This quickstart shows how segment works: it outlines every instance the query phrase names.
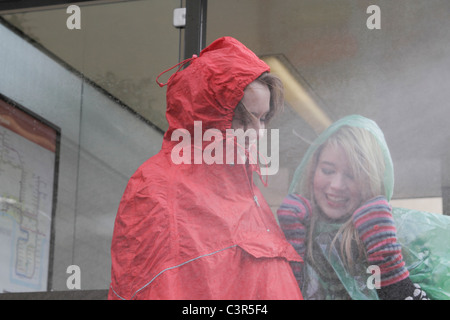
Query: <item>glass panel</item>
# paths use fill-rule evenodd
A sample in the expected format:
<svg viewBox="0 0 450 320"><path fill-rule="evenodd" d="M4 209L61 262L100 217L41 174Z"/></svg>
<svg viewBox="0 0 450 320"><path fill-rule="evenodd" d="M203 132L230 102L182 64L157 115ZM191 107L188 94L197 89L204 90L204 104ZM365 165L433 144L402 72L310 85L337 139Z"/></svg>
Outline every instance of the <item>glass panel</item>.
<svg viewBox="0 0 450 320"><path fill-rule="evenodd" d="M180 30L172 26L172 11L179 5L179 1L133 1L112 3L104 5L81 5L81 30L69 30L66 25L67 17L66 6L57 8L42 8L3 15L0 27L0 93L22 105L61 128L61 136L57 200L54 221L54 239L50 264L50 290L69 290L67 281L71 271L68 267L74 265L79 267L81 278L81 289L108 289L110 280L110 245L115 217L120 199L129 178L139 165L160 150L165 125L165 90L158 87L154 80L157 74L178 62L180 57ZM11 291L40 291L34 287L24 288Z"/></svg>

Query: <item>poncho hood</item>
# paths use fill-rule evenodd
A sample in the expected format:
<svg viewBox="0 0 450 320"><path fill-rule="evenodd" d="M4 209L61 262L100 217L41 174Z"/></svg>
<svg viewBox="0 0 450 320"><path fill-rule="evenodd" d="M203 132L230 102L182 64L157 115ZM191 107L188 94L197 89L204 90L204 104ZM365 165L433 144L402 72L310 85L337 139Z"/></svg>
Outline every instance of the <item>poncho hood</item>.
<svg viewBox="0 0 450 320"><path fill-rule="evenodd" d="M335 122L318 136L308 149L300 164L296 169L291 185L289 189L289 193L301 193L298 189L301 184L300 181L305 178L307 165L316 151L331 135L344 126L363 128L369 131L375 138L377 142L378 142L383 153L385 165L384 183L385 191L385 195L388 201L392 198L394 185L394 174L393 163L386 140L382 131L376 123L372 120L359 115L349 115Z"/></svg>
<svg viewBox="0 0 450 320"><path fill-rule="evenodd" d="M194 121L201 121L203 132L211 128L223 131L230 129L235 107L242 98L246 87L263 73L270 71L269 66L244 45L232 37L223 37L215 41L202 51L198 57L191 58L188 67L173 74L167 84L167 106L166 117L169 127L164 136L164 143L170 143L173 131L177 129L186 129L193 135L193 129Z"/></svg>

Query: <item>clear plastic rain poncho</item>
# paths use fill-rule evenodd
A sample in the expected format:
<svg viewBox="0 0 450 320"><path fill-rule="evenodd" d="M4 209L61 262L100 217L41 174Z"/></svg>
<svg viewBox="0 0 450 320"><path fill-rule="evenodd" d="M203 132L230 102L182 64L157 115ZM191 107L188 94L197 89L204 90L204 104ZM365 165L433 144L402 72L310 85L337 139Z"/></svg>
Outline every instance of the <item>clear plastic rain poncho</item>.
<svg viewBox="0 0 450 320"><path fill-rule="evenodd" d="M430 299L450 299L450 217L445 215L394 207L392 212L396 226L398 242L402 245L403 258L409 271L412 282L420 285ZM370 283L372 274L364 260L359 260L351 275L347 270L340 254L339 240L331 247L332 240L341 225L337 223L326 223L318 221L315 226L313 240L313 249L316 262L314 269L306 259L304 270L302 293L305 299L378 299L377 292ZM312 143L295 172L290 188L289 193L301 193L302 179L306 179L306 169L309 161L319 147L334 133L343 126L348 126L364 128L374 135L382 150L385 162L385 172L384 176L385 196L388 201L392 199L394 184L394 172L393 165L389 150L382 131L374 121L358 115L350 115L334 123L327 129Z"/></svg>

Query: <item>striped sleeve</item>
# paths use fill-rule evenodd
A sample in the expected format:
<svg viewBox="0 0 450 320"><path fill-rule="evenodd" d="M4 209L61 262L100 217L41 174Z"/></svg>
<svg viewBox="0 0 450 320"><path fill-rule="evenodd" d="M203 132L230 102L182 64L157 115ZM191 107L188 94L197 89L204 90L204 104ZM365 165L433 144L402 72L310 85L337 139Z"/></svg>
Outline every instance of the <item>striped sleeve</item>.
<svg viewBox="0 0 450 320"><path fill-rule="evenodd" d="M353 222L360 238L364 245L366 250L368 263L371 265L376 265L380 267L381 275L381 287L392 285L403 280L410 276L402 256L401 246L397 241L396 230L390 206L384 197L380 196L372 199L356 210L353 216Z"/></svg>
<svg viewBox="0 0 450 320"><path fill-rule="evenodd" d="M308 224L310 216L311 208L308 200L296 194L289 194L284 200L277 212L278 217L281 229L282 229L288 241L300 255L302 258L304 257L305 247L306 227Z"/></svg>
<svg viewBox="0 0 450 320"><path fill-rule="evenodd" d="M306 233L306 227L308 226L311 212L311 208L308 200L296 194L289 194L284 200L277 212L279 222L288 242L290 243L303 260L306 249L305 243ZM291 262L291 267L299 286L301 286L302 280L302 263L296 262Z"/></svg>

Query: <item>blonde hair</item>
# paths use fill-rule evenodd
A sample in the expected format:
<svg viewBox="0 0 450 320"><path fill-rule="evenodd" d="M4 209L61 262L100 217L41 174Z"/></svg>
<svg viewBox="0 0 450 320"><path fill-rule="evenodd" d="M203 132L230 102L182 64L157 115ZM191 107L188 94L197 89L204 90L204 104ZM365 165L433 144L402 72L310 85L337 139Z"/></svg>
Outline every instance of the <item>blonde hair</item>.
<svg viewBox="0 0 450 320"><path fill-rule="evenodd" d="M361 198L362 203L376 196L385 194L384 178L385 168L384 156L381 147L373 134L363 128L347 126L343 126L328 138L316 151L311 158L306 168L306 174L300 183L301 193L311 201L313 211L307 239L307 254L309 259L314 263L312 252L312 241L315 223L317 222L319 209L315 201L313 185L314 176L322 150L327 146L341 147L346 155L349 162L349 166L356 183L360 186ZM347 267L353 269L354 264L352 242L356 241L356 246L360 254L364 253L364 248L357 234L352 222L351 212L349 218L342 224L332 242L330 248L332 248L339 236L343 236L340 243L340 252Z"/></svg>

